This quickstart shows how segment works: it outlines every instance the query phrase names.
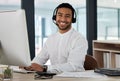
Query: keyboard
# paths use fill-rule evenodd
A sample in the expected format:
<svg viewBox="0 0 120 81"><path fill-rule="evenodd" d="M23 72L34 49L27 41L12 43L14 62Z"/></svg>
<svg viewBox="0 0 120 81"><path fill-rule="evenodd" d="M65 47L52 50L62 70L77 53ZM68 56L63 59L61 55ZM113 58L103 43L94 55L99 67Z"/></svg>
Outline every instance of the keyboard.
<svg viewBox="0 0 120 81"><path fill-rule="evenodd" d="M36 71L29 71L24 69L14 68L13 71L19 73L34 73Z"/></svg>
<svg viewBox="0 0 120 81"><path fill-rule="evenodd" d="M103 74L111 76L119 76L120 74L120 68L98 68L94 70L94 72Z"/></svg>

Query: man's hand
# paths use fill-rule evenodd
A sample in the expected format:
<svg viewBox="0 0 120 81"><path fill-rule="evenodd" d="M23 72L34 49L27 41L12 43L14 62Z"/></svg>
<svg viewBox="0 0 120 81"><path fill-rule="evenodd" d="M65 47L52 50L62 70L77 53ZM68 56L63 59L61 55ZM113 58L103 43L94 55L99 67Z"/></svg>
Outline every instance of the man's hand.
<svg viewBox="0 0 120 81"><path fill-rule="evenodd" d="M31 65L27 67L22 67L26 70L33 71L39 71L43 72L43 67L40 65L36 63L32 63Z"/></svg>

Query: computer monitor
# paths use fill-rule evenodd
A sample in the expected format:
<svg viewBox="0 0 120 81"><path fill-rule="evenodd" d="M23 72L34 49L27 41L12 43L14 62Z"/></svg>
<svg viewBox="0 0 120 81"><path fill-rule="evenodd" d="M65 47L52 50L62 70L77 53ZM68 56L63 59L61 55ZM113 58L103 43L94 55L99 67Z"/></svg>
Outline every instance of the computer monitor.
<svg viewBox="0 0 120 81"><path fill-rule="evenodd" d="M8 11L0 11L0 64L8 65L21 66L29 66L31 62L30 56L30 52L28 39L28 35L26 22L25 11L22 9L18 10Z"/></svg>

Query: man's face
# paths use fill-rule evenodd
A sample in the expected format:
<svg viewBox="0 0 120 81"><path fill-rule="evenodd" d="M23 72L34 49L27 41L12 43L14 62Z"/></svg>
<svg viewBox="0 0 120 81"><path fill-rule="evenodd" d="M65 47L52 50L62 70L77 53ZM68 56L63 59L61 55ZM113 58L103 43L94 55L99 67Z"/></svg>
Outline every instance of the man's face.
<svg viewBox="0 0 120 81"><path fill-rule="evenodd" d="M63 32L63 33L68 31L71 27L72 19L72 13L71 9L67 8L59 8L56 15L56 23L58 26L59 30Z"/></svg>

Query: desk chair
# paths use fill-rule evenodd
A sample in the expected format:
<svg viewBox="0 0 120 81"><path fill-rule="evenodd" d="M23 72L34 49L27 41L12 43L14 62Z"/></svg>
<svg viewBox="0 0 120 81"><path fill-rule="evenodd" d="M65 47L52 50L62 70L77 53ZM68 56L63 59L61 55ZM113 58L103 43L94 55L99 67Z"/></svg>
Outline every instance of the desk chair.
<svg viewBox="0 0 120 81"><path fill-rule="evenodd" d="M95 70L93 69L98 68L98 65L96 60L93 56L89 55L86 55L84 65L85 70Z"/></svg>

